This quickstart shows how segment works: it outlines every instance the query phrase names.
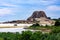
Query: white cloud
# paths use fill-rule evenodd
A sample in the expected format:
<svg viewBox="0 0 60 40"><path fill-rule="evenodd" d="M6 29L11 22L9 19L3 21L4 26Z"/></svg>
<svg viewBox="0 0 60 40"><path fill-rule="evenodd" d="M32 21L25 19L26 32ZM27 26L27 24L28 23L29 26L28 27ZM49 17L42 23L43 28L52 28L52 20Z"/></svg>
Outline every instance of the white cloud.
<svg viewBox="0 0 60 40"><path fill-rule="evenodd" d="M53 11L57 11L60 10L60 6L56 6L52 5L53 6L49 6L48 5L47 10Z"/></svg>
<svg viewBox="0 0 60 40"><path fill-rule="evenodd" d="M2 8L1 10L0 8L0 16L4 15L11 14L13 13L11 9L6 8Z"/></svg>
<svg viewBox="0 0 60 40"><path fill-rule="evenodd" d="M17 5L16 5L9 3L1 2L0 5L1 6L0 11L0 16L4 16L8 14L11 15L15 15L14 12L17 8ZM2 8L2 6L3 6L3 7ZM4 7L5 6L7 7Z"/></svg>
<svg viewBox="0 0 60 40"><path fill-rule="evenodd" d="M47 5L46 11L48 16L53 17L51 18L56 18L60 17L60 6L52 5L48 6Z"/></svg>
<svg viewBox="0 0 60 40"><path fill-rule="evenodd" d="M1 1L0 6L7 6L11 7L15 7L18 6L10 3L2 2Z"/></svg>
<svg viewBox="0 0 60 40"><path fill-rule="evenodd" d="M37 4L42 5L49 5L54 3L58 0L24 0L26 1L22 0L16 0L18 1L15 0L16 3L26 4L24 3L29 4L35 4L39 5Z"/></svg>
<svg viewBox="0 0 60 40"><path fill-rule="evenodd" d="M15 7L16 5L11 4L7 3L3 3L0 5L6 6L10 6Z"/></svg>
<svg viewBox="0 0 60 40"><path fill-rule="evenodd" d="M52 4L56 2L56 0L41 0L41 3L44 5L48 5Z"/></svg>

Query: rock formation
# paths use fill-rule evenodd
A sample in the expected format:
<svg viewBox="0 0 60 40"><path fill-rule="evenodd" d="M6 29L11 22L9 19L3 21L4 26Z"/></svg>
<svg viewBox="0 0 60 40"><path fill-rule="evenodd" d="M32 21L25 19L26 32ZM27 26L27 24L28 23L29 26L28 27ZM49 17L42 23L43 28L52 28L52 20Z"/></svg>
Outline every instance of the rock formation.
<svg viewBox="0 0 60 40"><path fill-rule="evenodd" d="M39 24L44 26L47 25L54 25L55 21L51 20L49 17L49 20L44 11L36 11L34 12L33 12L32 16L27 19L27 20L32 22L35 23L39 23Z"/></svg>
<svg viewBox="0 0 60 40"><path fill-rule="evenodd" d="M49 25L54 25L55 23L55 21L53 20L51 20L51 18L46 16L45 12L43 11L37 11L33 12L33 13L31 17L30 17L26 20L18 20L7 22L3 22L6 23L26 23L24 24L28 23L32 24L37 23L39 23L39 25L44 25L42 26Z"/></svg>
<svg viewBox="0 0 60 40"><path fill-rule="evenodd" d="M39 18L43 17L47 18L47 17L44 11L36 11L34 12L33 12L32 16L27 19L27 20L31 21L35 19L33 18Z"/></svg>

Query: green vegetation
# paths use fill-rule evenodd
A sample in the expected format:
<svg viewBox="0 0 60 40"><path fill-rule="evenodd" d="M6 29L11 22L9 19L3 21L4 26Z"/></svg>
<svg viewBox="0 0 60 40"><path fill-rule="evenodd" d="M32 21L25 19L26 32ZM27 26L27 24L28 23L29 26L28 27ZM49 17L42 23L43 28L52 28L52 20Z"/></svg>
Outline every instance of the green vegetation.
<svg viewBox="0 0 60 40"><path fill-rule="evenodd" d="M55 26L60 26L60 21L56 21L55 24Z"/></svg>
<svg viewBox="0 0 60 40"><path fill-rule="evenodd" d="M42 32L38 31L34 32L28 31L24 31L21 33L17 33L19 32L13 33L9 33L11 32L5 33L6 32L0 33L0 40L60 40L60 32L58 33L50 32L52 33L47 33L43 34Z"/></svg>
<svg viewBox="0 0 60 40"><path fill-rule="evenodd" d="M51 20L60 21L60 18L56 19L53 19Z"/></svg>
<svg viewBox="0 0 60 40"><path fill-rule="evenodd" d="M43 26L39 26L39 24L37 24L37 23L32 25L32 26L29 27L29 29L39 30L43 30L41 31L32 31L34 32L30 31L22 31L22 33L16 32L17 33L13 33L7 32L8 33L4 32L0 33L0 40L60 40L60 21L56 21L54 26L47 26L49 25ZM41 33L47 30L50 30L49 33ZM50 31L51 31L51 32L50 33Z"/></svg>
<svg viewBox="0 0 60 40"><path fill-rule="evenodd" d="M56 21L54 26L47 26L49 25L43 26L39 26L39 24L35 23L37 24L34 24L27 29L30 29L37 30L41 30L43 32L47 30L51 30L48 32L53 32L51 31L58 33L60 32L60 21Z"/></svg>

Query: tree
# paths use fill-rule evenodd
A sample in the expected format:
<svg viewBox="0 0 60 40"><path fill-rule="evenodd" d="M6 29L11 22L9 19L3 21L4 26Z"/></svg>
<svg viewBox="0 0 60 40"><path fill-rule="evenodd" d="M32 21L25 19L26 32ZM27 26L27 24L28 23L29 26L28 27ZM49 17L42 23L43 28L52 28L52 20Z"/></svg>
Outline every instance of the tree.
<svg viewBox="0 0 60 40"><path fill-rule="evenodd" d="M32 32L30 31L23 31L21 35L21 37L22 35L21 40L29 40L32 34Z"/></svg>
<svg viewBox="0 0 60 40"><path fill-rule="evenodd" d="M60 22L58 21L56 21L55 24L55 26L60 26Z"/></svg>
<svg viewBox="0 0 60 40"><path fill-rule="evenodd" d="M39 32L34 32L32 36L31 34L30 40L40 40L41 36L42 38L42 33L38 31Z"/></svg>
<svg viewBox="0 0 60 40"><path fill-rule="evenodd" d="M21 40L21 34L18 32L16 32L16 35L15 40Z"/></svg>
<svg viewBox="0 0 60 40"><path fill-rule="evenodd" d="M37 22L36 24L34 24L30 27L40 27L40 26Z"/></svg>

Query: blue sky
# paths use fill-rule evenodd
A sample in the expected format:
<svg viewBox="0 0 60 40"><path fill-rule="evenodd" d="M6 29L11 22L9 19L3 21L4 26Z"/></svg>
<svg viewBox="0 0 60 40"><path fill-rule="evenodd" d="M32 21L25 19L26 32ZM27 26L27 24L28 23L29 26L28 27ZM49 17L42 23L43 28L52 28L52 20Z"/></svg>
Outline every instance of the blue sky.
<svg viewBox="0 0 60 40"><path fill-rule="evenodd" d="M45 11L45 12L48 17L55 18L59 18L60 16L60 0L0 0L0 23L2 21L6 21L19 20L25 20L30 16L31 16L33 12L37 10L38 11L42 10Z"/></svg>

